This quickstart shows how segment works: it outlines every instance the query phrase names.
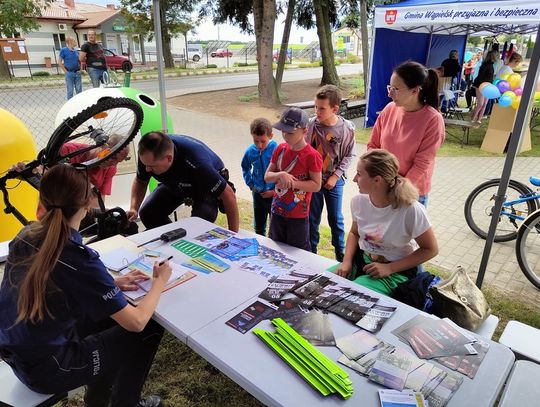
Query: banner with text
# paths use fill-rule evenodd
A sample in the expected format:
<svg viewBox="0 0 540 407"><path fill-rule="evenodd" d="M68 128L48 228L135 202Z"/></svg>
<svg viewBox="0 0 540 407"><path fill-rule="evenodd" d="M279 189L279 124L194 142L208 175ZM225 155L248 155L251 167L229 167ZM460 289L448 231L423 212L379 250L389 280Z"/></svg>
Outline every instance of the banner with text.
<svg viewBox="0 0 540 407"><path fill-rule="evenodd" d="M394 5L376 8L375 15L375 27L380 28L396 28L410 26L416 26L472 24L540 24L540 0L519 0L514 1L473 2L459 3L447 3L399 7L399 3Z"/></svg>

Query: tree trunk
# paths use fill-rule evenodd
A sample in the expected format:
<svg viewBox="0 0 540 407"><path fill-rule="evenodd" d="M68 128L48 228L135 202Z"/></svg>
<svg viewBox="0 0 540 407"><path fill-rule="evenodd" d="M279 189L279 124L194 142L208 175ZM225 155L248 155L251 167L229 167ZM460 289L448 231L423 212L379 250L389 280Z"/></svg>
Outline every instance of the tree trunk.
<svg viewBox="0 0 540 407"><path fill-rule="evenodd" d="M331 28L328 9L328 0L313 0L316 19L317 30L320 46L323 72L320 85L331 84L339 87L339 79L334 62L334 56L331 33Z"/></svg>
<svg viewBox="0 0 540 407"><path fill-rule="evenodd" d="M253 5L254 26L255 30L257 51L259 57L258 66L259 82L258 86L259 98L259 105L267 107L274 107L280 104L272 69L272 59L273 37L276 14L276 4L275 0L254 0Z"/></svg>
<svg viewBox="0 0 540 407"><path fill-rule="evenodd" d="M362 54L363 75L364 85L364 96L367 97L368 82L369 60L369 50L368 37L367 14L367 0L360 0L360 4L361 8L360 10L361 30Z"/></svg>
<svg viewBox="0 0 540 407"><path fill-rule="evenodd" d="M0 79L8 79L10 78L10 74L9 67L7 61L5 61L3 56L1 52L0 53Z"/></svg>
<svg viewBox="0 0 540 407"><path fill-rule="evenodd" d="M160 4L160 8L161 30L162 35L163 55L165 68L174 68L174 62L171 50L171 37L170 37L166 22L166 2L161 1Z"/></svg>
<svg viewBox="0 0 540 407"><path fill-rule="evenodd" d="M276 74L276 86L278 93L281 88L282 79L284 70L285 62L288 56L287 52L294 11L296 0L289 0L288 5L287 13L284 25L284 29L280 51L278 55L278 60Z"/></svg>

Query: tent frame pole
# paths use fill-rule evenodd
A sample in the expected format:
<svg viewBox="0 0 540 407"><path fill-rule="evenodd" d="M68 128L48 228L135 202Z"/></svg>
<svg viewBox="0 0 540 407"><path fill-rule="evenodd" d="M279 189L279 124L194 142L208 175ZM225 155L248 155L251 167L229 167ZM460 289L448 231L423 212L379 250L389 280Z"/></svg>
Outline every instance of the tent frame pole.
<svg viewBox="0 0 540 407"><path fill-rule="evenodd" d="M162 130L166 133L168 132L167 115L167 107L164 76L163 44L162 39L161 24L161 20L159 0L153 0L154 33L156 44L156 53L158 69L158 79L161 110L161 114Z"/></svg>
<svg viewBox="0 0 540 407"><path fill-rule="evenodd" d="M493 207L492 213L497 214L501 214L502 205L506 197L506 192L509 182L515 158L521 146L524 132L530 118L530 108L539 74L540 60L540 27L539 25L533 51L523 89L521 102L518 108L514 125L510 137L507 154L497 192L494 196L495 203ZM476 281L476 285L481 289L493 243L499 216L492 216L492 217Z"/></svg>
<svg viewBox="0 0 540 407"><path fill-rule="evenodd" d="M369 69L367 79L368 77L368 83L365 87L367 92L366 99L366 109L364 121L364 128L367 128L367 121L369 116L368 112L369 106L369 101L371 90L371 84L372 74L371 76L373 61L375 47L376 31L374 19L373 20L372 35L371 42L371 46L369 58Z"/></svg>

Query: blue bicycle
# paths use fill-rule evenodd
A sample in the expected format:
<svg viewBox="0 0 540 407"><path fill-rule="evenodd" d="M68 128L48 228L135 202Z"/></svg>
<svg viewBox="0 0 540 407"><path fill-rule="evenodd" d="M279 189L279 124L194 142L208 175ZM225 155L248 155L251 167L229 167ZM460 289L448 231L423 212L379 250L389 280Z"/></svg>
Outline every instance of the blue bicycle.
<svg viewBox="0 0 540 407"><path fill-rule="evenodd" d="M528 216L536 211L540 197L540 190L534 191L523 183L514 180L510 180L506 195L499 218L494 240L496 242L504 242L516 239L519 227ZM466 221L471 230L481 238L486 239L493 214L494 198L499 186L500 179L493 179L483 183L478 186L470 193L465 202L464 213ZM529 181L535 187L540 187L540 178L530 176Z"/></svg>

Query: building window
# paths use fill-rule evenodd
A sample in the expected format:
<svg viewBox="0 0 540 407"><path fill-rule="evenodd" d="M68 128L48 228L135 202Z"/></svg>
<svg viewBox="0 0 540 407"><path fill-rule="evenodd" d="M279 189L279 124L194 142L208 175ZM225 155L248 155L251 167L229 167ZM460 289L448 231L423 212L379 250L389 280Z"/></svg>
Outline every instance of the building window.
<svg viewBox="0 0 540 407"><path fill-rule="evenodd" d="M55 49L59 51L60 50L64 47L66 46L65 38L65 34L61 33L57 33L59 34L53 34L53 38L55 47Z"/></svg>

